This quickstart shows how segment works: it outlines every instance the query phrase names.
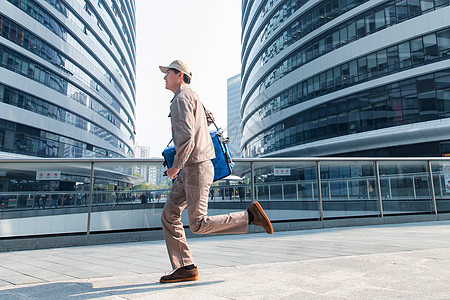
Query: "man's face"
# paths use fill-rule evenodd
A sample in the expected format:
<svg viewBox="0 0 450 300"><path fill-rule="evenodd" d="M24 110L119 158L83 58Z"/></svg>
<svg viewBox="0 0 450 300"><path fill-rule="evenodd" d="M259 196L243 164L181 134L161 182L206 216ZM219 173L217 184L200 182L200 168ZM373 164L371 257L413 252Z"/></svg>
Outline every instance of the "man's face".
<svg viewBox="0 0 450 300"><path fill-rule="evenodd" d="M182 74L181 72L177 74L172 70L168 69L167 73L164 78L166 84L165 88L175 93L178 89L180 86L180 77L182 80Z"/></svg>

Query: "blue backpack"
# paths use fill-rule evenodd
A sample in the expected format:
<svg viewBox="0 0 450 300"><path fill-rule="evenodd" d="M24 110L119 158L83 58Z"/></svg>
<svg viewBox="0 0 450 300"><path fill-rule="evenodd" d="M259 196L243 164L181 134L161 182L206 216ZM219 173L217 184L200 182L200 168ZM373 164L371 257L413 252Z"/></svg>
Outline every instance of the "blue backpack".
<svg viewBox="0 0 450 300"><path fill-rule="evenodd" d="M230 139L222 137L221 129L218 129L209 133L213 142L215 153L215 158L211 160L213 164L214 168L214 177L213 181L219 180L231 174L234 165L228 144ZM168 168L172 167L174 161L174 157L176 153L174 146L167 146L163 153L164 161L163 165Z"/></svg>

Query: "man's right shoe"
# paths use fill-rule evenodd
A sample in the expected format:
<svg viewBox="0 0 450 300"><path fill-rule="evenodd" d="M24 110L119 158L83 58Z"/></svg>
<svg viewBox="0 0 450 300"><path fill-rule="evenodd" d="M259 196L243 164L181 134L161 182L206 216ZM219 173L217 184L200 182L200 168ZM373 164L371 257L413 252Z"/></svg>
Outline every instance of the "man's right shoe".
<svg viewBox="0 0 450 300"><path fill-rule="evenodd" d="M253 215L253 219L252 224L262 227L268 234L273 234L273 228L271 223L261 206L256 200L248 209Z"/></svg>
<svg viewBox="0 0 450 300"><path fill-rule="evenodd" d="M169 274L161 277L160 279L160 283L170 283L186 281L194 281L198 280L199 276L198 271L196 265L194 268L190 270L186 270L185 268L179 268L175 270Z"/></svg>

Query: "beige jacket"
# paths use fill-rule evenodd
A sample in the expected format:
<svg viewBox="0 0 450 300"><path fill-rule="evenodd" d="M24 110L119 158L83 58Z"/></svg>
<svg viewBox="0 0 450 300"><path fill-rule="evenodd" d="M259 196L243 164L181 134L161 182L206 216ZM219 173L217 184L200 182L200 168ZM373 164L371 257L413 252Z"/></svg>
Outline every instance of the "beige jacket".
<svg viewBox="0 0 450 300"><path fill-rule="evenodd" d="M215 158L214 147L207 126L215 120L210 112L205 110L196 93L191 90L190 86L186 84L181 86L179 90L175 93L174 97L171 101L170 112L173 140L176 152L174 159L173 167L181 169L186 165L201 162Z"/></svg>

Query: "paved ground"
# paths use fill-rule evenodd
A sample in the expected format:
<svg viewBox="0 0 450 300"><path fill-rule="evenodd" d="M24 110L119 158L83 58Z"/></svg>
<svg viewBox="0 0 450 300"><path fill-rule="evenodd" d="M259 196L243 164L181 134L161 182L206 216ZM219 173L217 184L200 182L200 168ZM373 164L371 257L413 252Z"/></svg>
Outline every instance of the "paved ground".
<svg viewBox="0 0 450 300"><path fill-rule="evenodd" d="M191 239L189 241L200 271L200 280L195 282L168 284L158 284L159 277L170 269L164 243L159 241L0 253L0 299L209 299L415 299L450 299L450 221L370 226L283 232L276 232L272 237L263 233L231 236L219 236Z"/></svg>

